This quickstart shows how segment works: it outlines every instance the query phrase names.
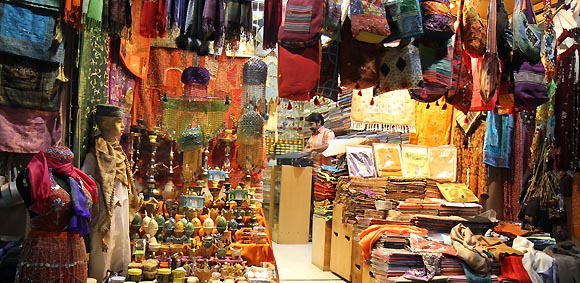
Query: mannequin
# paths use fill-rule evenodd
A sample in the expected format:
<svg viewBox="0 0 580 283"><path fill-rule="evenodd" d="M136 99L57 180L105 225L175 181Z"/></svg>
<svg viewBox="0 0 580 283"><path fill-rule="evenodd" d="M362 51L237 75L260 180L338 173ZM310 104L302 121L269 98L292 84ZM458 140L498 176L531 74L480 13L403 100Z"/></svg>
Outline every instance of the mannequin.
<svg viewBox="0 0 580 283"><path fill-rule="evenodd" d="M129 226L131 218L140 207L141 201L137 194L133 178L128 160L118 141L124 130L124 112L122 108L111 105L98 105L95 117L97 125L101 133L95 138L94 147L89 150L82 166L82 170L96 179L100 198L97 206L93 206L90 237L91 251L89 262L89 277L95 278L98 282L102 282L106 279L107 271L126 273L127 267L131 260L131 250L129 234Z"/></svg>
<svg viewBox="0 0 580 283"><path fill-rule="evenodd" d="M31 220L31 230L23 244L17 271L16 282L66 282L85 283L87 279L87 269L85 244L82 236L89 235L90 208L97 199L96 185L91 178L72 165L73 154L68 147L59 147L50 148L37 154L29 163L26 169L17 177L16 184L19 193L29 209Z"/></svg>

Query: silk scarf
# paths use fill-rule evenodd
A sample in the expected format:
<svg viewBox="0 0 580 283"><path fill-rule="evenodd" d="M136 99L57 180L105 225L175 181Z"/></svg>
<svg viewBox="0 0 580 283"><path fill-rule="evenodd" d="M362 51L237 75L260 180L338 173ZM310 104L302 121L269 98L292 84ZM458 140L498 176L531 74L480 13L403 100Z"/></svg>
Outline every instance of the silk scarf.
<svg viewBox="0 0 580 283"><path fill-rule="evenodd" d="M406 132L406 133L415 131L415 102L410 98L408 90L396 90L384 93L377 96L373 96L373 88L368 88L352 95L351 129L358 130L381 131Z"/></svg>

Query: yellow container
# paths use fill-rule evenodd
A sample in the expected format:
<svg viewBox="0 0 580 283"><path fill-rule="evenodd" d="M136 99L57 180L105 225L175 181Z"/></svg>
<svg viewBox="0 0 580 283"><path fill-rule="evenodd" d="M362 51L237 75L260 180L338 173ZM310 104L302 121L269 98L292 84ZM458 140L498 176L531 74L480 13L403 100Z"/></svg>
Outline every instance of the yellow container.
<svg viewBox="0 0 580 283"><path fill-rule="evenodd" d="M132 269L128 269L128 273L127 280L129 281L136 282L140 282L142 279L142 270L137 268L130 268Z"/></svg>
<svg viewBox="0 0 580 283"><path fill-rule="evenodd" d="M157 272L157 282L160 283L170 283L171 271L169 268L159 268Z"/></svg>

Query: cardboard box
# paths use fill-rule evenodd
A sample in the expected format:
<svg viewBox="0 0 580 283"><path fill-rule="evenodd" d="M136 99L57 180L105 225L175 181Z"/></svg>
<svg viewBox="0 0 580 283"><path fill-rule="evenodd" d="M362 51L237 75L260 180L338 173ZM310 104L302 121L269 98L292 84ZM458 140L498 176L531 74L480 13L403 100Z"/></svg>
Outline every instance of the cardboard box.
<svg viewBox="0 0 580 283"><path fill-rule="evenodd" d="M312 263L319 268L324 271L329 271L330 269L331 248L332 230L332 226L331 221L327 221L321 217L313 216L312 239Z"/></svg>

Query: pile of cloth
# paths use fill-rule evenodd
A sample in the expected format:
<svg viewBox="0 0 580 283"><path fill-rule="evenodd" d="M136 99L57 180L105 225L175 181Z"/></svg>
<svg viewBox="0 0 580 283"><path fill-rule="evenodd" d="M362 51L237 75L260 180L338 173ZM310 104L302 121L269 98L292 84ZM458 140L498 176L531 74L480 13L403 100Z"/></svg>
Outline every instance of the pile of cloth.
<svg viewBox="0 0 580 283"><path fill-rule="evenodd" d="M415 178L393 177L389 177L385 190L385 194L387 198L401 201L405 200L409 198L424 198L425 196L426 180L422 178Z"/></svg>
<svg viewBox="0 0 580 283"><path fill-rule="evenodd" d="M328 220L332 218L333 203L336 196L336 190L338 179L342 176L348 175L348 171L345 169L339 169L335 167L326 165L322 165L317 175L313 190L314 192L314 214Z"/></svg>

